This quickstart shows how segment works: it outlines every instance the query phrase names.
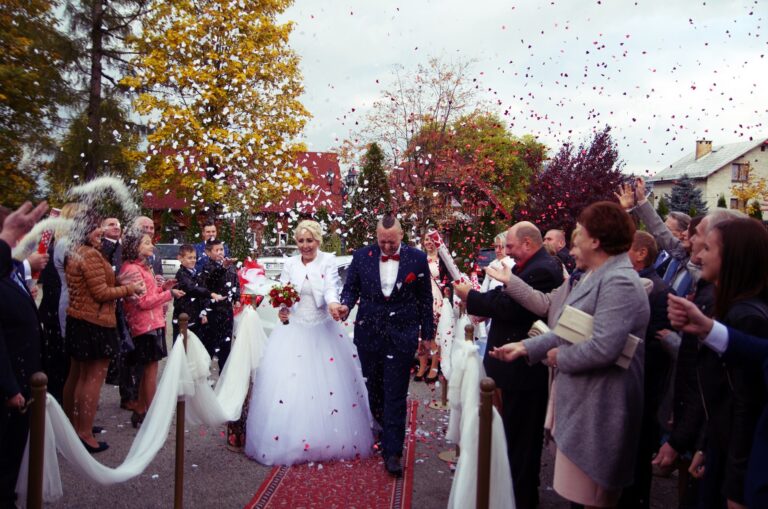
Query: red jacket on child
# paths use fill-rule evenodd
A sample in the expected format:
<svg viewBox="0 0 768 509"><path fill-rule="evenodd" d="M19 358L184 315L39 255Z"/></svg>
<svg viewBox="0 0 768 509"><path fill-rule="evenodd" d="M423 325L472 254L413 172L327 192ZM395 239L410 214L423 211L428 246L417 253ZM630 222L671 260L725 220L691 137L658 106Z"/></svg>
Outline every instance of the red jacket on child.
<svg viewBox="0 0 768 509"><path fill-rule="evenodd" d="M144 281L146 288L146 292L140 296L125 300L124 307L127 323L132 337L136 337L166 326L166 309L165 304L172 300L172 295L169 289L164 291L157 284L151 271L143 261L135 260L123 264L120 270L120 275L132 272L138 272Z"/></svg>

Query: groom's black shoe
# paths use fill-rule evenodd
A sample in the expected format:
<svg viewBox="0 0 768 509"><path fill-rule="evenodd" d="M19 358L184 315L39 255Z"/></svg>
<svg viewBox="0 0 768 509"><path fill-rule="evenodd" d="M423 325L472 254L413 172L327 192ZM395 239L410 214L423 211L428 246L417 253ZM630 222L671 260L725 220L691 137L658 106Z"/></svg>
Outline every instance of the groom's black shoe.
<svg viewBox="0 0 768 509"><path fill-rule="evenodd" d="M386 458L385 461L385 467L388 473L398 478L402 476L403 472L403 469L401 465L400 458L394 455Z"/></svg>

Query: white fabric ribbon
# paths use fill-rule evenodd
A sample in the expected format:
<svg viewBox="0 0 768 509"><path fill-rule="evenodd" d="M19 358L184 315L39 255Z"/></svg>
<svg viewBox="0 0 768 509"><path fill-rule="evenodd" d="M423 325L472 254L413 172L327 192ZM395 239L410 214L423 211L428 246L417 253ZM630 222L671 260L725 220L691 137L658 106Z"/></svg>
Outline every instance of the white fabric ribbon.
<svg viewBox="0 0 768 509"><path fill-rule="evenodd" d="M452 358L454 375L449 381L449 400L451 411L447 440L454 441L458 438L461 452L457 463L448 503L448 509L471 509L476 507L476 495L478 478L479 404L480 380L485 374L478 352L477 346L465 341L455 341ZM502 420L497 410L492 408L491 469L489 507L493 509L515 509L515 502L510 469L506 453L507 449Z"/></svg>
<svg viewBox="0 0 768 509"><path fill-rule="evenodd" d="M144 421L123 463L114 468L104 466L87 452L58 402L48 394L46 401L46 419L43 498L45 502L53 502L63 495L56 450L82 475L98 484L109 485L126 481L141 474L153 460L166 441L178 398L184 396L186 403L186 425L205 424L215 426L238 419L247 393L252 372L258 365L267 339L256 311L248 307L243 312L231 353L214 391L208 379L211 359L205 348L195 334L188 330L186 355L181 337L175 342L162 373L155 396ZM27 494L29 440L22 461L16 488L18 507L25 507Z"/></svg>

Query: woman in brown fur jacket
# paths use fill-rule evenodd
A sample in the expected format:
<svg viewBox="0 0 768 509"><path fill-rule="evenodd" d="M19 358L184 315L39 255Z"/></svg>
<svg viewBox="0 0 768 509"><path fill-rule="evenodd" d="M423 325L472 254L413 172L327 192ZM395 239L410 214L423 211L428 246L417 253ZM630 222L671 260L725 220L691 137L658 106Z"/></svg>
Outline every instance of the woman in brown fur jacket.
<svg viewBox="0 0 768 509"><path fill-rule="evenodd" d="M101 218L89 215L79 222L80 235L75 234L74 244L66 262L66 276L70 294L69 306L67 310L66 336L68 350L72 360L68 384L74 383L73 411L70 418L75 429L87 450L93 454L108 449L106 442L97 442L92 431L101 388L105 380L110 358L118 353L115 306L118 299L141 293L146 289L143 282L127 281L121 286L117 285L114 271L99 250L102 237Z"/></svg>

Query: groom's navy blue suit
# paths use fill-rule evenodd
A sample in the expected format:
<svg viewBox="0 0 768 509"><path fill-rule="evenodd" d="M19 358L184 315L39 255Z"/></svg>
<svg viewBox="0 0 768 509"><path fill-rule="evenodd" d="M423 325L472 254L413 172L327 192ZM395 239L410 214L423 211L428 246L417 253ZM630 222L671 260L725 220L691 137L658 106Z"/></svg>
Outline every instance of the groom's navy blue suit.
<svg viewBox="0 0 768 509"><path fill-rule="evenodd" d="M382 451L385 458L402 454L405 433L406 401L411 366L417 349L419 337L432 341L434 334L430 274L426 256L422 251L401 244L399 266L395 286L389 298L385 297L382 290L379 266L381 251L378 245L365 246L354 253L341 296L341 303L351 308L358 304L354 333L354 342L357 348L366 382L372 415L382 427Z"/></svg>

